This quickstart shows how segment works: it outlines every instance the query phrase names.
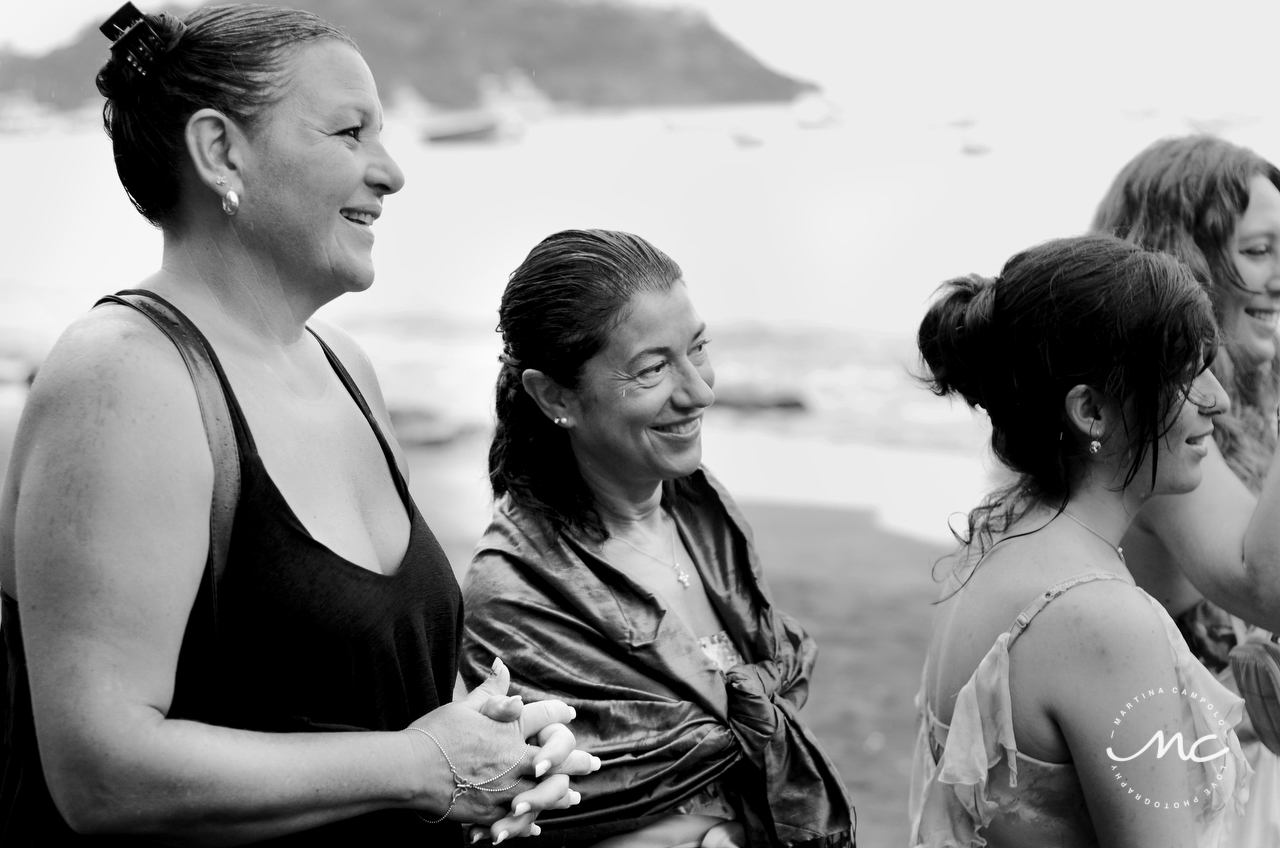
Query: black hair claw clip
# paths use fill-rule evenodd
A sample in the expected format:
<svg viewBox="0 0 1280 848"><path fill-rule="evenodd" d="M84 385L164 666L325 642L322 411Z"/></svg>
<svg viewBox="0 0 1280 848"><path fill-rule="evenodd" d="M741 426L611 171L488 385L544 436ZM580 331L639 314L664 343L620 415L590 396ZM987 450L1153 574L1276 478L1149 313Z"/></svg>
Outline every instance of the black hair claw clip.
<svg viewBox="0 0 1280 848"><path fill-rule="evenodd" d="M142 13L130 2L126 2L100 27L100 31L112 41L111 49L113 53L121 52L127 62L140 74L145 76L156 60L166 52L164 42L146 20Z"/></svg>

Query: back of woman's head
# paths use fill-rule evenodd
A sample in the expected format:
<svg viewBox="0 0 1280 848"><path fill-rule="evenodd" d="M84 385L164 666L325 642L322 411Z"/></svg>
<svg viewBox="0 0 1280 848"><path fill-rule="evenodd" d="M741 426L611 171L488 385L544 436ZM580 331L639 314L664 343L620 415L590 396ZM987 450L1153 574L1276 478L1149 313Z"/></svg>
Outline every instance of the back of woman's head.
<svg viewBox="0 0 1280 848"><path fill-rule="evenodd" d="M498 328L505 344L496 390L496 429L489 455L489 475L495 497L508 493L514 502L548 522L555 531L572 527L600 540L608 536L577 468L566 431L549 421L522 386L524 369L537 369L568 390L578 389L583 366L607 345L610 331L625 319L629 302L641 291L667 291L683 277L677 264L642 238L627 233L602 230L568 230L553 234L538 244L512 274L501 301Z"/></svg>
<svg viewBox="0 0 1280 848"><path fill-rule="evenodd" d="M971 516L971 534L993 516L997 532L1024 509L1038 503L1064 503L1081 465L1090 435L1071 428L1065 413L1066 394L1077 385L1089 386L1123 405L1129 466L1124 485L1130 484L1147 451L1154 451L1153 476L1159 459L1157 437L1164 432L1171 413L1212 351L1216 330L1209 300L1186 267L1168 255L1142 249L1110 236L1096 235L1049 241L1013 256L995 280L972 276L945 282L918 330L918 345L929 374L927 382L938 395L956 395L987 412L992 424L992 447L997 457L1019 475L1019 482Z"/></svg>
<svg viewBox="0 0 1280 848"><path fill-rule="evenodd" d="M272 103L282 82L284 66L294 48L319 39L335 39L355 45L340 29L308 12L271 6L238 5L197 8L181 19L166 13L143 16L163 46L142 69L129 60L128 50L115 50L96 76L97 89L107 100L104 106L104 128L112 140L117 172L132 202L147 219L157 226L164 225L178 204L182 170L188 156L184 133L189 117L201 108L212 108L237 122L247 132L252 132L261 121L263 109Z"/></svg>

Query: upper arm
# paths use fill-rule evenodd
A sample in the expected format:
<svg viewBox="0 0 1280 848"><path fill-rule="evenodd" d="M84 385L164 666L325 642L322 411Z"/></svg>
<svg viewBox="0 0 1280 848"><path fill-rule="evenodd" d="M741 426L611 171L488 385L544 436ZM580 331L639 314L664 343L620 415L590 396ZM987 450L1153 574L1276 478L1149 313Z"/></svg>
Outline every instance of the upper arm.
<svg viewBox="0 0 1280 848"><path fill-rule="evenodd" d="M397 440L382 391L372 364L367 355L348 333L333 324L314 318L308 324L329 346L346 369L364 397L375 419L391 447L402 475L408 480L409 470L402 450Z"/></svg>
<svg viewBox="0 0 1280 848"><path fill-rule="evenodd" d="M1280 585L1255 579L1245 565L1245 544L1257 503L1256 499L1227 466L1216 446L1210 441L1209 454L1202 463L1203 478L1199 487L1186 494L1153 496L1141 509L1135 521L1137 527L1157 537L1171 563L1211 602L1252 622L1271 629L1280 629Z"/></svg>
<svg viewBox="0 0 1280 848"><path fill-rule="evenodd" d="M176 348L140 316L109 306L88 315L70 329L52 350L30 395L15 448L5 519L11 521L13 567L34 711L45 770L56 798L59 773L80 768L119 742L122 723L162 719L171 702L178 652L206 560L213 472L194 389Z"/></svg>
<svg viewBox="0 0 1280 848"><path fill-rule="evenodd" d="M1158 730L1166 740L1185 730L1182 725L1182 703L1172 648L1161 615L1139 591L1112 583L1095 583L1075 588L1044 609L1014 648L1024 652L1010 673L1022 685L1038 686L1048 716L1061 732L1078 775L1101 845L1194 846L1191 811L1158 808L1134 799L1138 795L1160 802L1189 799L1192 790L1186 766L1176 754L1157 757L1153 748L1129 761L1117 761L1142 749Z"/></svg>

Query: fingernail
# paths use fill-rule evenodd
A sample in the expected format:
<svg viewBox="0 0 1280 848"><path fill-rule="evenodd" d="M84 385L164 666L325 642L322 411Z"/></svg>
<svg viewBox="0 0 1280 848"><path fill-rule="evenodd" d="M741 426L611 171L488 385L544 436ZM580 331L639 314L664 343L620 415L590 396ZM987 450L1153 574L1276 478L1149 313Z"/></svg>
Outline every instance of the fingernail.
<svg viewBox="0 0 1280 848"><path fill-rule="evenodd" d="M520 816L530 811L531 805L527 802L520 802L513 810L513 816Z"/></svg>
<svg viewBox="0 0 1280 848"><path fill-rule="evenodd" d="M581 799L581 794L575 790L570 790L570 800L571 806L580 803Z"/></svg>
<svg viewBox="0 0 1280 848"><path fill-rule="evenodd" d="M484 838L485 832L482 830L477 829L472 831L470 838L471 844L476 844Z"/></svg>
<svg viewBox="0 0 1280 848"><path fill-rule="evenodd" d="M500 658L495 657L494 661L491 667L490 676L498 674L502 666Z"/></svg>
<svg viewBox="0 0 1280 848"><path fill-rule="evenodd" d="M550 767L550 762L546 760L538 762L535 766L535 776L540 778Z"/></svg>
<svg viewBox="0 0 1280 848"><path fill-rule="evenodd" d="M602 765L600 758L593 756L591 758L591 770L595 771L600 769Z"/></svg>
<svg viewBox="0 0 1280 848"><path fill-rule="evenodd" d="M539 836L542 831L541 827L535 823L530 825L530 832L532 836Z"/></svg>
<svg viewBox="0 0 1280 848"><path fill-rule="evenodd" d="M570 720L572 720L576 718L576 711L574 708L570 707Z"/></svg>
<svg viewBox="0 0 1280 848"><path fill-rule="evenodd" d="M502 830L494 841L495 845L503 842L508 836L508 831Z"/></svg>

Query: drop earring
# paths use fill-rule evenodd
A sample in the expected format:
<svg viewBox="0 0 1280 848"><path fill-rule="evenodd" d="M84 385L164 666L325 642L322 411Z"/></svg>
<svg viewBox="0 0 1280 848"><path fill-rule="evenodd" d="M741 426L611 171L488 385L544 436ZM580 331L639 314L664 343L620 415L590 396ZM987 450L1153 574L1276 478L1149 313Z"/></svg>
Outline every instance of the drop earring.
<svg viewBox="0 0 1280 848"><path fill-rule="evenodd" d="M1093 431L1094 423L1091 423L1090 432L1091 439L1088 446L1089 454L1096 455L1100 450L1101 446L1101 442L1094 436Z"/></svg>
<svg viewBox="0 0 1280 848"><path fill-rule="evenodd" d="M227 216L235 216L239 210L240 200L237 194L234 190L228 190L222 199L222 209Z"/></svg>

